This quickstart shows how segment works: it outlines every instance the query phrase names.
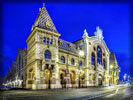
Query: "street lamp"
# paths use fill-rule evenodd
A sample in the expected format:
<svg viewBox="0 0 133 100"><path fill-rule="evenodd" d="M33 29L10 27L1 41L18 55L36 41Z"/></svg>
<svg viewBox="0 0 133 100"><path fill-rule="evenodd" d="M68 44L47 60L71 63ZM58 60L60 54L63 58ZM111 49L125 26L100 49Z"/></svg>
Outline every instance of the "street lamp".
<svg viewBox="0 0 133 100"><path fill-rule="evenodd" d="M82 56L84 56L84 51L79 51L79 85L78 83L80 89L80 56L84 57Z"/></svg>

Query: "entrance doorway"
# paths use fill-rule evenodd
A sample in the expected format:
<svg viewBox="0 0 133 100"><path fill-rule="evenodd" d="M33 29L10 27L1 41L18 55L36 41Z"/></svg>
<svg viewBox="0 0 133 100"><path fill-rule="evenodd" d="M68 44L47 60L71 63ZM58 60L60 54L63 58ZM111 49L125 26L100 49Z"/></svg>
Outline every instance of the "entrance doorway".
<svg viewBox="0 0 133 100"><path fill-rule="evenodd" d="M74 71L72 71L71 73L70 71L70 76L72 87L74 87L76 83L75 81L76 75Z"/></svg>
<svg viewBox="0 0 133 100"><path fill-rule="evenodd" d="M50 81L51 83L50 78L50 70L49 69L45 69L45 76L46 88L49 89L50 89Z"/></svg>
<svg viewBox="0 0 133 100"><path fill-rule="evenodd" d="M60 77L62 88L66 88L66 82L65 77L66 73L65 70L61 70L60 73Z"/></svg>
<svg viewBox="0 0 133 100"><path fill-rule="evenodd" d="M99 75L98 78L98 85L100 85L101 87L102 83L102 75Z"/></svg>

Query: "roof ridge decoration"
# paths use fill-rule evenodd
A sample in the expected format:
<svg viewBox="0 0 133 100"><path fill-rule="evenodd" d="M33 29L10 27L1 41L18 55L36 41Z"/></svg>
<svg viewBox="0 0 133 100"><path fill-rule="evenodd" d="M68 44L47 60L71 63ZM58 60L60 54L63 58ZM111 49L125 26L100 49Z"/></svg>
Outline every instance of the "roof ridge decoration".
<svg viewBox="0 0 133 100"><path fill-rule="evenodd" d="M98 39L103 39L104 38L103 35L103 29L102 31L98 25L96 28L96 32L94 33L96 37L97 35Z"/></svg>
<svg viewBox="0 0 133 100"><path fill-rule="evenodd" d="M82 37L89 37L86 29L85 28L84 33Z"/></svg>
<svg viewBox="0 0 133 100"><path fill-rule="evenodd" d="M42 10L40 7L39 9L39 13L34 24L34 27L38 27L41 28L54 32L58 33L58 32L50 16L49 15L47 9L46 11L45 3L43 3L43 5Z"/></svg>

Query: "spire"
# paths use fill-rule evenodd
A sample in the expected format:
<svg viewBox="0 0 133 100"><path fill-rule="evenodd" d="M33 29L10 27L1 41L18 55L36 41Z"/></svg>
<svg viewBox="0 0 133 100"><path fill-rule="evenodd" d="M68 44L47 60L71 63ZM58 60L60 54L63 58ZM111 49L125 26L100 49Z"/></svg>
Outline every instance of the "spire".
<svg viewBox="0 0 133 100"><path fill-rule="evenodd" d="M43 2L43 7L45 7L45 2Z"/></svg>
<svg viewBox="0 0 133 100"><path fill-rule="evenodd" d="M88 37L88 34L86 28L84 31L83 37Z"/></svg>
<svg viewBox="0 0 133 100"><path fill-rule="evenodd" d="M96 28L96 32L94 33L96 37L97 36L99 39L103 39L104 38L102 34L103 32L98 25Z"/></svg>
<svg viewBox="0 0 133 100"><path fill-rule="evenodd" d="M34 27L37 27L45 29L53 32L57 32L56 28L52 20L47 11L45 7L45 3L43 3L43 5L42 9L39 9L39 13L34 24Z"/></svg>

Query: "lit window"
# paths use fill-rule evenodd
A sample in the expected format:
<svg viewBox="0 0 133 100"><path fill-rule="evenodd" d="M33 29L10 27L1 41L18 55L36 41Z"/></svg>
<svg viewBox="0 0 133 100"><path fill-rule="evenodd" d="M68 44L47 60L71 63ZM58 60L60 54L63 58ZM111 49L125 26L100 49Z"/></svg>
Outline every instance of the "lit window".
<svg viewBox="0 0 133 100"><path fill-rule="evenodd" d="M61 63L65 63L65 57L63 56L61 56Z"/></svg>
<svg viewBox="0 0 133 100"><path fill-rule="evenodd" d="M71 60L71 64L74 65L74 59L72 58Z"/></svg>
<svg viewBox="0 0 133 100"><path fill-rule="evenodd" d="M91 55L91 65L95 66L95 56L93 52Z"/></svg>
<svg viewBox="0 0 133 100"><path fill-rule="evenodd" d="M102 55L101 51L102 52L100 47L98 45L97 50L97 63L100 64L101 64L102 60L101 61L102 56L101 53Z"/></svg>
<svg viewBox="0 0 133 100"><path fill-rule="evenodd" d="M45 52L45 59L51 59L51 54L47 49Z"/></svg>

